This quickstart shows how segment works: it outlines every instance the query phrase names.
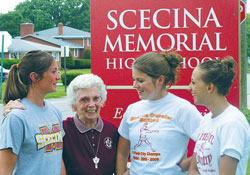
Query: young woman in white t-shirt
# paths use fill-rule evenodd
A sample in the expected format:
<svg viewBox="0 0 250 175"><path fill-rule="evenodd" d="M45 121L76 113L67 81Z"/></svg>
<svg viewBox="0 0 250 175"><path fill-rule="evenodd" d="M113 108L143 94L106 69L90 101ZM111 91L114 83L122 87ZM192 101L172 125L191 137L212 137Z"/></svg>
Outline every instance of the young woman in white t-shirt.
<svg viewBox="0 0 250 175"><path fill-rule="evenodd" d="M226 97L232 84L235 74L234 68L236 67L236 63L232 57L228 57L222 60L210 61L204 62L193 70L190 86L190 90L193 96L194 102L197 105L202 105L207 107L210 111L210 113L206 114L201 121L198 131L199 134L197 139L195 148L188 175L241 175L246 174L247 162L249 154L250 144L250 130L249 125L244 115L235 107L228 102Z"/></svg>
<svg viewBox="0 0 250 175"><path fill-rule="evenodd" d="M132 66L133 86L136 89L141 100L128 106L118 130L120 136L117 155L117 175L123 175L127 174L134 175L183 175L187 169L191 159L183 158L187 149L189 138L196 140L196 136L195 132L199 125L201 115L194 105L186 100L168 92L168 88L176 82L176 77L182 60L181 56L175 53L161 53L151 52L143 55L135 60ZM130 170L126 168L129 156L130 154L131 164Z"/></svg>

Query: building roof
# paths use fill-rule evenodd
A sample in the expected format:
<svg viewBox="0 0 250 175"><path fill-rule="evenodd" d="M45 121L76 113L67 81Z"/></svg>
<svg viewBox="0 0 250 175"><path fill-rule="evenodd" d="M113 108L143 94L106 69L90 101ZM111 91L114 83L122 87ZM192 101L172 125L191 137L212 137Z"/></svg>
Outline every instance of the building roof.
<svg viewBox="0 0 250 175"><path fill-rule="evenodd" d="M25 36L19 36L14 38L12 43L8 48L10 53L11 52L24 52L29 51L33 49L38 49L46 51L60 51L61 48L52 47L45 44L40 44L34 41L33 42L25 40L25 38L30 37L32 37L45 42L53 44L59 47L66 46L67 46L71 49L84 49L85 45L76 44L72 42L69 41L69 39L83 40L85 38L90 38L90 33L76 29L66 26L61 25L63 34L59 36L58 32L59 28L57 27L52 28L44 30L38 32L34 32L34 34L28 34Z"/></svg>
<svg viewBox="0 0 250 175"><path fill-rule="evenodd" d="M67 26L63 26L63 33L62 35L58 35L58 27L56 27L44 30L37 32L34 33L34 35L43 36L47 36L57 38L65 38L69 39L72 38L70 39L77 38L90 38L90 34L91 33L87 32L73 28Z"/></svg>
<svg viewBox="0 0 250 175"><path fill-rule="evenodd" d="M22 39L28 37L33 37L47 42L60 46L69 46L69 48L76 49L84 48L83 46L70 42L60 39L56 39L52 37L47 36L33 35L27 35L23 37L20 38Z"/></svg>
<svg viewBox="0 0 250 175"><path fill-rule="evenodd" d="M28 41L19 39L12 39L12 43L8 48L8 50L10 53L19 52L21 53L26 52L33 50L41 50L49 52L60 52L61 50L62 49L58 48L42 44L40 44L33 42Z"/></svg>

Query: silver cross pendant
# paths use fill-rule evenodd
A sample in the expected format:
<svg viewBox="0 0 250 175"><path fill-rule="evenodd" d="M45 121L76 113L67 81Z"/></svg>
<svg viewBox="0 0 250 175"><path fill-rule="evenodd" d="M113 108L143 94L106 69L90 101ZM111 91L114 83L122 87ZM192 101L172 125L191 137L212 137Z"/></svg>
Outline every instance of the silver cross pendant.
<svg viewBox="0 0 250 175"><path fill-rule="evenodd" d="M95 163L95 167L97 170L98 166L98 165L100 158L99 158L95 156L93 159L94 165Z"/></svg>

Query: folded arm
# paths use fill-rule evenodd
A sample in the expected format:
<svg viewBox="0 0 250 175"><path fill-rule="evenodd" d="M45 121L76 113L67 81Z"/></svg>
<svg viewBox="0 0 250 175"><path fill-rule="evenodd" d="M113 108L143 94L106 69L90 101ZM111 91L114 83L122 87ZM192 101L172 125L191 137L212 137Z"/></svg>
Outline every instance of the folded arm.
<svg viewBox="0 0 250 175"><path fill-rule="evenodd" d="M192 155L190 165L188 171L188 175L200 175L200 174L197 167L196 158L196 153L193 153L193 157Z"/></svg>

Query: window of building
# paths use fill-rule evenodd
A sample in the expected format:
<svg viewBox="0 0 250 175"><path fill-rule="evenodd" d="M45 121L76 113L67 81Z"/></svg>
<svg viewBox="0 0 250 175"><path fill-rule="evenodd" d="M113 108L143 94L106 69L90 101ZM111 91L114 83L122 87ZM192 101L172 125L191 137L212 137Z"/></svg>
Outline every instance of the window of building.
<svg viewBox="0 0 250 175"><path fill-rule="evenodd" d="M20 59L20 53L18 52L14 52L16 53L9 53L9 59Z"/></svg>
<svg viewBox="0 0 250 175"><path fill-rule="evenodd" d="M74 49L74 57L78 57L78 55L79 49Z"/></svg>
<svg viewBox="0 0 250 175"><path fill-rule="evenodd" d="M92 45L91 44L91 39L89 37L87 40L88 46Z"/></svg>
<svg viewBox="0 0 250 175"><path fill-rule="evenodd" d="M51 54L58 63L59 60L59 52L52 52L52 54Z"/></svg>

